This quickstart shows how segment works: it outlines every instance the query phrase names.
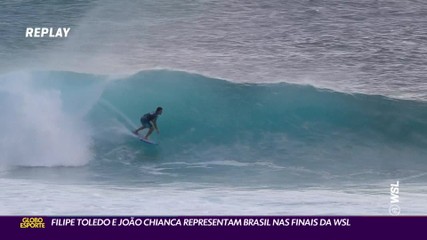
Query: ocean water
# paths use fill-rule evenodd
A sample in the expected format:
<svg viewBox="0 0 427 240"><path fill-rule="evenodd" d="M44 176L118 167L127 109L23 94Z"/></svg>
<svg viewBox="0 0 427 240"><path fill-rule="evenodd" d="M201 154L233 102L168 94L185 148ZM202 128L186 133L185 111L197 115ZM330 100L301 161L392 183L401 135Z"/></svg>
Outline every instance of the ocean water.
<svg viewBox="0 0 427 240"><path fill-rule="evenodd" d="M426 37L427 5L420 1L270 1L263 3L240 1L126 1L46 1L39 3L28 1L10 1L0 3L0 190L0 214L111 214L168 215L231 214L388 215L390 204L390 185L399 181L399 207L404 215L423 215L427 213L425 202L427 195L427 152ZM160 145L150 146L139 141L130 132L139 126L140 115L153 110L160 105L165 111L158 121L161 133L151 135ZM67 39L25 38L25 27L72 27Z"/></svg>

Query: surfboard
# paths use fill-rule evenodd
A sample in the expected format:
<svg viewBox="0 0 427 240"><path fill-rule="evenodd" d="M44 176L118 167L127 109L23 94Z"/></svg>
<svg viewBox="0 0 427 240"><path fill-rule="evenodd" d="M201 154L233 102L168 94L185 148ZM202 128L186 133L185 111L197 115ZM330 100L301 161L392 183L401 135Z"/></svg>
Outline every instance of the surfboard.
<svg viewBox="0 0 427 240"><path fill-rule="evenodd" d="M138 134L134 134L139 140L148 144L155 145L159 144L153 141L144 139L144 137L142 137L142 136Z"/></svg>
<svg viewBox="0 0 427 240"><path fill-rule="evenodd" d="M148 144L155 145L159 144L155 142L150 140L147 140L142 137L138 136L139 140Z"/></svg>

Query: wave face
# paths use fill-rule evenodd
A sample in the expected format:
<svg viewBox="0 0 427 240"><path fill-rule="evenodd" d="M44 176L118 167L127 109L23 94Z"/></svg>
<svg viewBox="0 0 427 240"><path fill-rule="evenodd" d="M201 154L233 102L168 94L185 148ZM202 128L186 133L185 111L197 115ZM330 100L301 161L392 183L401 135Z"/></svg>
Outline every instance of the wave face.
<svg viewBox="0 0 427 240"><path fill-rule="evenodd" d="M427 126L427 104L423 102L396 100L383 97L357 94L352 95L319 89L313 87L281 83L275 84L240 84L183 72L157 70L142 72L122 79L110 80L103 76L65 72L38 72L1 76L0 87L1 125L1 163L5 165L36 166L84 166L94 173L90 178L153 181L157 179L167 180L233 182L281 184L288 182L330 180L336 179L354 181L364 175L364 179L414 175L426 172ZM157 106L163 106L164 112L158 121L160 135L153 133L152 138L161 144L153 147L139 141L129 132L139 126L139 116L154 110Z"/></svg>

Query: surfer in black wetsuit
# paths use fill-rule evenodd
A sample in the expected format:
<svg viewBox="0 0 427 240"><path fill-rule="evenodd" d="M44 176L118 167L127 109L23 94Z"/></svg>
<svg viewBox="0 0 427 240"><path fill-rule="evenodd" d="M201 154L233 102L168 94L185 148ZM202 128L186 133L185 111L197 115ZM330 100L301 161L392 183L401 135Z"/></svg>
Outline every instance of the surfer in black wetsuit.
<svg viewBox="0 0 427 240"><path fill-rule="evenodd" d="M162 107L158 107L155 112L151 113L144 114L141 118L140 120L142 125L141 127L133 131L134 134L138 135L138 132L146 128L149 128L149 130L145 137L143 138L146 140L148 140L149 135L150 136L154 129L156 129L157 133L159 133L159 130L156 123L158 116L162 114L163 109Z"/></svg>

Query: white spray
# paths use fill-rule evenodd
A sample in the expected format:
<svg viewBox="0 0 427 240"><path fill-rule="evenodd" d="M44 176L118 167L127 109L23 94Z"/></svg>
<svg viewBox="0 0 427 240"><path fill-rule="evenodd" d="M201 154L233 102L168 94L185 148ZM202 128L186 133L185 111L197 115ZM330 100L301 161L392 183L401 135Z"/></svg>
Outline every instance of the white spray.
<svg viewBox="0 0 427 240"><path fill-rule="evenodd" d="M12 165L23 166L80 166L88 163L92 156L91 149L91 138L86 125L82 119L67 113L63 111L61 96L61 92L57 90L36 89L32 86L30 74L21 73L15 73L0 77L0 166L8 166Z"/></svg>

